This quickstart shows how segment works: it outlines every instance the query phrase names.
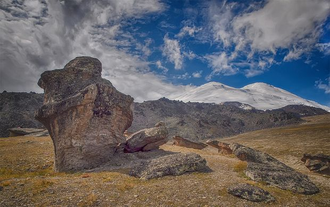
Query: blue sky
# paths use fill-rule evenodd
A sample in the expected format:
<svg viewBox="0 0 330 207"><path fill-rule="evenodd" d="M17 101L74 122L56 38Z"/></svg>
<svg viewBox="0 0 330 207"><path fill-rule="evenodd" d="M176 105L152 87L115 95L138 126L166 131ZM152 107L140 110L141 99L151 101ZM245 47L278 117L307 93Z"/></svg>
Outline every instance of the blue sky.
<svg viewBox="0 0 330 207"><path fill-rule="evenodd" d="M70 60L77 56L86 55L98 58L103 64L103 76L111 81L119 90L132 96L138 101L157 99L164 96L170 98L190 88L214 81L238 88L256 82L264 82L282 88L299 96L330 106L330 2L326 0L300 0L200 1L122 0L123 1L107 0L90 1L84 0L58 1L36 0L2 0L0 4L0 44L2 49L0 53L1 71L0 90L15 91L43 91L35 84L43 71L62 67Z"/></svg>

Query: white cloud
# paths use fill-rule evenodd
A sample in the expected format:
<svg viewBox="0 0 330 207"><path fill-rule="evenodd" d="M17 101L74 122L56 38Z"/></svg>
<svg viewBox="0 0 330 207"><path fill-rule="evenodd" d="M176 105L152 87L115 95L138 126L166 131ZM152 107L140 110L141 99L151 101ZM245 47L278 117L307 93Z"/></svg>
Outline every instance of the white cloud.
<svg viewBox="0 0 330 207"><path fill-rule="evenodd" d="M228 3L224 0L221 4L215 1L211 1L208 5L207 13L209 22L209 28L213 36L212 41L217 42L228 57L225 63L222 59L222 65L229 66L225 68L234 68L243 58L258 68L251 68L244 72L249 77L259 74L275 62L269 63L263 59L276 56L279 50L284 50L288 51L283 60L288 61L300 59L303 54L309 53L318 41L322 30L322 24L330 14L330 1L326 0L269 0L263 5L258 2L253 4L240 14L235 14L236 9L242 9L238 3ZM218 64L211 64L215 74L222 74L223 69L219 69Z"/></svg>
<svg viewBox="0 0 330 207"><path fill-rule="evenodd" d="M316 45L318 49L326 55L330 55L330 42L326 43L319 43Z"/></svg>
<svg viewBox="0 0 330 207"><path fill-rule="evenodd" d="M155 62L156 66L160 69L163 70L163 73L167 73L169 69L163 66L161 62L161 60L160 62L159 60Z"/></svg>
<svg viewBox="0 0 330 207"><path fill-rule="evenodd" d="M149 71L149 63L140 57L128 52L124 49L118 49L118 46L136 46L137 42L131 35L126 33L121 29L127 18L143 18L148 14L163 11L165 6L158 0L151 0L95 1L81 0L79 1L47 1L43 3L39 1L24 1L24 6L8 1L0 1L1 6L7 10L0 9L0 52L1 72L0 90L15 91L42 91L36 84L42 72L46 70L52 70L56 68L63 68L65 63L77 56L84 55L96 57L103 63L103 77L109 79L117 89L134 97L136 101L155 99L177 93L186 88L163 82L164 78ZM151 42L147 38L145 44L138 48L146 56L151 54L150 46Z"/></svg>
<svg viewBox="0 0 330 207"><path fill-rule="evenodd" d="M221 53L212 55L207 55L206 58L208 61L210 66L213 70L211 74L208 77L207 75L207 80L209 80L213 77L212 76L219 74L226 75L233 75L237 73L238 71L238 69L229 64L229 60L226 53L224 52Z"/></svg>
<svg viewBox="0 0 330 207"><path fill-rule="evenodd" d="M174 68L177 69L182 69L183 62L183 58L180 45L178 41L174 39L169 39L167 34L164 37L164 42L163 55L167 57L168 60L174 64Z"/></svg>
<svg viewBox="0 0 330 207"><path fill-rule="evenodd" d="M322 83L324 82L320 80L315 82L316 87L320 89L325 91L326 94L330 94L330 77L328 78L327 78L325 83Z"/></svg>
<svg viewBox="0 0 330 207"><path fill-rule="evenodd" d="M174 77L172 78L185 80L191 78L191 75L187 72L186 72L183 74L174 76Z"/></svg>
<svg viewBox="0 0 330 207"><path fill-rule="evenodd" d="M201 78L202 76L202 72L204 71L201 70L199 71L197 71L192 74L193 77L196 78Z"/></svg>
<svg viewBox="0 0 330 207"><path fill-rule="evenodd" d="M194 34L198 32L202 29L200 28L198 28L194 26L190 27L191 26L184 26L176 36L181 38L182 37L186 35L188 35L193 37L196 35Z"/></svg>

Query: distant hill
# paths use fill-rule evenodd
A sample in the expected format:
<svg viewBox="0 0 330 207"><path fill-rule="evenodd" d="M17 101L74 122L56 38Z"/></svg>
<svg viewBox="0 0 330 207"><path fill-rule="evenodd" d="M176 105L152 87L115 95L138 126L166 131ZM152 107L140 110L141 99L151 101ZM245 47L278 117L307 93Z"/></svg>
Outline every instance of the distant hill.
<svg viewBox="0 0 330 207"><path fill-rule="evenodd" d="M221 83L215 82L210 82L200 86L186 91L182 94L170 98L173 100L180 100L186 102L222 103L225 102L238 102L249 105L257 109L263 110L267 110L278 109L284 107L288 105L302 105L314 107L323 109L330 112L330 107L325 106L309 100L304 99L298 96L280 88L264 83L254 83L241 88L236 88L225 85Z"/></svg>
<svg viewBox="0 0 330 207"><path fill-rule="evenodd" d="M130 132L134 132L143 128L151 127L160 120L165 121L171 135L179 135L192 140L200 140L223 137L239 134L244 132L267 128L299 123L302 121L299 117L303 116L327 114L325 110L300 105L296 106L287 106L280 109L263 111L255 109L247 104L242 104L238 102L228 102L220 104L202 103L185 103L181 101L174 101L164 98L153 101L148 101L141 103L134 103L134 119L132 125L129 129ZM9 135L8 128L17 127L40 128L44 126L34 119L34 112L42 105L43 99L43 94L29 93L20 93L4 92L0 94L0 137L5 137Z"/></svg>
<svg viewBox="0 0 330 207"><path fill-rule="evenodd" d="M151 127L157 122L162 120L165 121L167 126L170 130L170 136L177 135L193 140L201 140L231 136L245 132L274 127L295 124L302 122L300 118L302 113L306 115L325 114L329 113L324 110L306 106L292 106L280 109L263 111L252 108L245 104L240 104L236 102L221 104L201 103L191 102L185 103L181 101L173 101L165 98L155 101L148 101L141 103L134 103L134 121L129 131L133 132L146 127Z"/></svg>
<svg viewBox="0 0 330 207"><path fill-rule="evenodd" d="M43 125L41 123L34 119L34 111L42 105L43 101L43 94L37 94L32 92L30 93L24 93L4 92L0 94L0 137L5 137L9 136L8 128L18 127L31 128L43 128Z"/></svg>

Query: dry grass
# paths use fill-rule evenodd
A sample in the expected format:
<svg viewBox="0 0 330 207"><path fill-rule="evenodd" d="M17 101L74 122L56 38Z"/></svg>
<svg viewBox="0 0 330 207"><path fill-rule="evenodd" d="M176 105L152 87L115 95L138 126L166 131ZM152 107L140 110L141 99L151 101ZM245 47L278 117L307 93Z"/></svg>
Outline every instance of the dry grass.
<svg viewBox="0 0 330 207"><path fill-rule="evenodd" d="M37 206L163 206L278 206L330 206L330 179L308 171L300 160L303 153L313 153L317 152L330 154L330 115L321 117L309 117L308 122L298 126L256 131L225 139L229 142L238 142L268 153L301 172L308 175L311 179L321 190L319 194L308 196L296 194L249 180L243 174L247 164L231 156L224 156L209 148L202 150L189 149L170 145L163 145L162 149L175 152L193 152L198 153L207 160L208 165L213 171L208 173L191 173L175 177L171 176L145 181L127 175L129 168L110 172L69 173L53 173L53 147L50 138L22 137L4 138L0 139L0 185L4 187L0 194L0 206L20 206L24 205ZM271 204L249 202L232 196L227 193L227 187L237 183L249 183L263 188L276 197L277 201Z"/></svg>

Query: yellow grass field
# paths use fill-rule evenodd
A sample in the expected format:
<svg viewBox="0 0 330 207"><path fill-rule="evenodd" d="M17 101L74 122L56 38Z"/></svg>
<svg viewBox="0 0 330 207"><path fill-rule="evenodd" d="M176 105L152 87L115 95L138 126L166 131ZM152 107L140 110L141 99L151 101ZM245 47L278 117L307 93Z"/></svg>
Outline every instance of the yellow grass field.
<svg viewBox="0 0 330 207"><path fill-rule="evenodd" d="M259 150L268 153L301 173L307 174L310 178L320 189L320 193L313 195L304 195L296 194L260 183L256 183L246 178L243 172L246 166L245 162L240 161L232 155L224 156L219 154L211 148L200 150L188 149L167 144L162 146L162 150L177 152L196 152L206 159L213 172L205 173L191 173L176 177L168 176L147 181L140 180L128 175L128 169L117 170L112 172L101 172L57 173L53 172L53 147L50 137L39 138L35 137L18 137L0 138L0 189L0 206L227 206L330 206L330 177L310 172L300 160L304 153L322 153L330 155L330 115L307 117L306 122L300 125L280 128L275 128L251 132L223 139L224 142L236 142ZM253 203L227 194L227 187L237 183L250 183L269 191L277 200L273 203Z"/></svg>

